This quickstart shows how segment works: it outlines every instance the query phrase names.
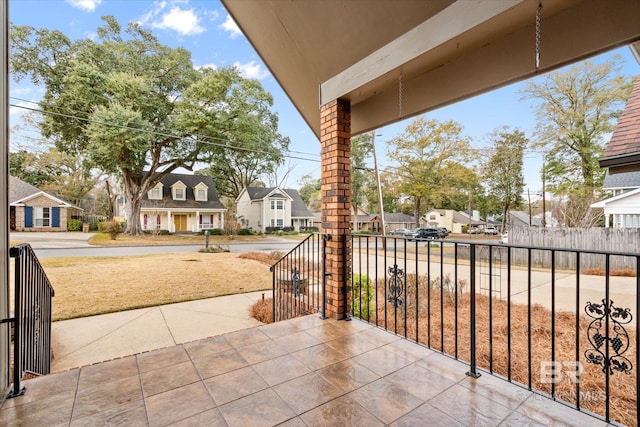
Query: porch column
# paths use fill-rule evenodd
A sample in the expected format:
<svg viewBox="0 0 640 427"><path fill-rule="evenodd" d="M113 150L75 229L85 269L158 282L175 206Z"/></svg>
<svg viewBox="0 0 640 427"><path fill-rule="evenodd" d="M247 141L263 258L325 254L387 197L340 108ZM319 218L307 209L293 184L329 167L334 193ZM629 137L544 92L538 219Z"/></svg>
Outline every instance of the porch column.
<svg viewBox="0 0 640 427"><path fill-rule="evenodd" d="M326 258L325 262L327 277L326 284L327 306L326 315L338 320L346 318L345 302L349 301L348 294L349 274L345 279L344 274L345 267L351 268L351 255L349 238L344 244L343 236L350 232L350 165L351 161L350 144L351 131L350 122L350 102L341 100L334 100L321 107L321 154L322 164L321 183L322 205L322 231L328 234L330 240L326 240Z"/></svg>

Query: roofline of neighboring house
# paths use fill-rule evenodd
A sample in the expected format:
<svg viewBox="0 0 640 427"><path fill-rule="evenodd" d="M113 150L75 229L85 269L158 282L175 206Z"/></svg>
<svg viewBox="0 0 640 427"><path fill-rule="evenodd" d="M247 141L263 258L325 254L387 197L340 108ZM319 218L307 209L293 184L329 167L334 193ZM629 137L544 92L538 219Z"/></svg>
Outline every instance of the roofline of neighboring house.
<svg viewBox="0 0 640 427"><path fill-rule="evenodd" d="M186 212L184 211L191 212L196 212L211 211L222 212L227 211L227 208L193 208L171 207L141 207L140 210L163 211L173 211Z"/></svg>
<svg viewBox="0 0 640 427"><path fill-rule="evenodd" d="M58 198L52 195L41 190L41 191L22 198L10 203L9 206L25 206L25 202L30 200L39 196L44 196L50 199L59 203L59 207L66 207L75 208L80 210L84 210L84 209Z"/></svg>
<svg viewBox="0 0 640 427"><path fill-rule="evenodd" d="M615 156L604 157L598 160L599 165L601 168L614 167L636 164L640 164L640 152L635 152L633 153L623 154Z"/></svg>
<svg viewBox="0 0 640 427"><path fill-rule="evenodd" d="M604 208L606 204L612 202L640 193L640 188L636 188L636 189L617 195L591 204L590 207L595 208Z"/></svg>

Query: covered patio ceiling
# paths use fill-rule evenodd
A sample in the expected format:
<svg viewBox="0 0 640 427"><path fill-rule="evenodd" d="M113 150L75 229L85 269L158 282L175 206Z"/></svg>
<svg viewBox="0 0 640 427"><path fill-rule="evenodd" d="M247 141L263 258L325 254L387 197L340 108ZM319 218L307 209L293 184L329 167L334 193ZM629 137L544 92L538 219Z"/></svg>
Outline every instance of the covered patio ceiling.
<svg viewBox="0 0 640 427"><path fill-rule="evenodd" d="M222 0L222 2L316 135L320 134L319 106L337 98L350 100L352 134L359 134L530 77L622 45L640 41L640 0L328 0L316 1L294 0ZM537 13L540 19L539 32L535 31Z"/></svg>

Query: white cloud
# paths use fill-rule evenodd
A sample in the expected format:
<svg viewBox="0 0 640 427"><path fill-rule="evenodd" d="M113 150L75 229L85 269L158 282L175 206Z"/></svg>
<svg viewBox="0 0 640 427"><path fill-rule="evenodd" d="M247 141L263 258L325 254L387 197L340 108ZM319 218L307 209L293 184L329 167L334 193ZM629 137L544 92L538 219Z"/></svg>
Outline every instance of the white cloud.
<svg viewBox="0 0 640 427"><path fill-rule="evenodd" d="M64 0L68 3L74 7L76 7L89 12L93 12L96 8L102 1L103 0Z"/></svg>
<svg viewBox="0 0 640 427"><path fill-rule="evenodd" d="M230 33L230 37L233 39L243 34L242 33L240 29L236 23L231 17L231 16L227 14L225 21L218 27Z"/></svg>
<svg viewBox="0 0 640 427"><path fill-rule="evenodd" d="M234 63L234 67L238 69L243 77L253 79L261 80L269 76L268 70L260 64L259 64L254 61L245 64L241 64L238 62Z"/></svg>
<svg viewBox="0 0 640 427"><path fill-rule="evenodd" d="M188 35L199 34L205 31L207 29L200 25L200 19L193 9L182 9L174 5L169 12L163 14L159 20L152 22L152 28L169 29L177 31L180 35Z"/></svg>
<svg viewBox="0 0 640 427"><path fill-rule="evenodd" d="M214 70L218 70L216 69L218 68L216 64L204 64L200 65L197 65L193 67L197 70L199 70L203 68L210 68Z"/></svg>

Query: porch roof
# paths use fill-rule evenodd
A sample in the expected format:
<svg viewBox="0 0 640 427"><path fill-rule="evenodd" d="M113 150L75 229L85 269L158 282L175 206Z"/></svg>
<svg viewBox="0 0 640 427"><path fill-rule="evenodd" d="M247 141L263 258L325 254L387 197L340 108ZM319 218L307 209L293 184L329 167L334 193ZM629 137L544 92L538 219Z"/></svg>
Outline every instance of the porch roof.
<svg viewBox="0 0 640 427"><path fill-rule="evenodd" d="M224 5L316 135L320 133L319 106L337 98L349 100L351 105L351 129L353 134L359 134L535 75L640 39L640 26L636 23L640 12L640 2L623 0L602 1L586 0L556 0L552 1L526 0L388 0L366 1L342 0L310 1L254 0L221 0ZM539 67L536 67L536 14L541 3L540 20Z"/></svg>

